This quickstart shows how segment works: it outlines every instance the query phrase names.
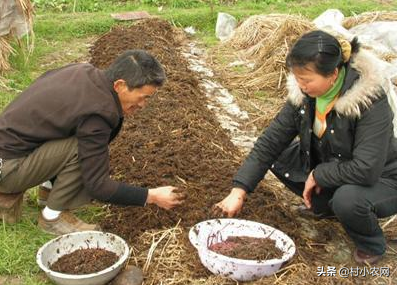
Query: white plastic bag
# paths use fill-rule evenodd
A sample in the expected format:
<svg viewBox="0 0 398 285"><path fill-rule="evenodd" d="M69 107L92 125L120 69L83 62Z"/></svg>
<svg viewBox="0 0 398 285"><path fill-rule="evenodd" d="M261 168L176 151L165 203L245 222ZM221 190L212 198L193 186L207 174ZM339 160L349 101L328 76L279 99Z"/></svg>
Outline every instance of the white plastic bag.
<svg viewBox="0 0 398 285"><path fill-rule="evenodd" d="M216 33L216 37L222 41L226 40L230 37L231 37L235 28L237 24L237 20L232 16L226 13L218 13L218 14L215 33Z"/></svg>
<svg viewBox="0 0 398 285"><path fill-rule="evenodd" d="M349 40L350 40L354 37L349 33L349 31L342 26L342 23L344 19L344 15L337 9L328 9L320 15L315 19L313 21L317 28L333 34L334 35L339 35Z"/></svg>
<svg viewBox="0 0 398 285"><path fill-rule="evenodd" d="M371 46L376 53L386 53L384 52L397 53L397 21L391 22L377 22L362 24L355 26L348 31L355 36L358 36L359 41L367 45Z"/></svg>

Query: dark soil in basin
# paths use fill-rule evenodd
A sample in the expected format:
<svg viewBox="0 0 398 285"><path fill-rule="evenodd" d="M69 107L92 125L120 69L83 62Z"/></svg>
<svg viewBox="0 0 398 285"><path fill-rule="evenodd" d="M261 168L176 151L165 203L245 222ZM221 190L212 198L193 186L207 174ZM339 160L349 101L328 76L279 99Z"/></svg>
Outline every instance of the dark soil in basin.
<svg viewBox="0 0 398 285"><path fill-rule="evenodd" d="M252 260L261 260L278 259L282 258L284 252L275 246L275 241L271 239L267 238L260 238L245 236L229 236L226 240L221 242L215 243L209 246L209 249L215 252L229 257L241 259Z"/></svg>
<svg viewBox="0 0 398 285"><path fill-rule="evenodd" d="M98 248L91 249L80 249L68 254L62 256L55 262L51 264L50 269L54 271L62 273L80 275L84 274L88 274L98 272L107 268L111 266L116 263L119 258L115 253L104 249Z"/></svg>

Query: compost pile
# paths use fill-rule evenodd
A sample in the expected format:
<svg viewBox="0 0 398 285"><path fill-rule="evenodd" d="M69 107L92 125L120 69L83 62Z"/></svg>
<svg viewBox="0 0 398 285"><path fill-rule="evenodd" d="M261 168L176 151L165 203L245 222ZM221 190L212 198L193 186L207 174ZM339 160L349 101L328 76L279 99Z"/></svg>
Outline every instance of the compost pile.
<svg viewBox="0 0 398 285"><path fill-rule="evenodd" d="M115 227L125 235L133 238L140 230L173 226L181 219L184 225L189 225L210 217L208 209L225 195L230 187L232 175L236 169L240 154L230 141L228 136L220 127L215 118L206 107L205 98L198 86L198 78L187 68L187 62L179 54L178 48L181 44L176 39L171 25L162 20L151 20L149 25L146 20L130 28L116 27L108 34L99 39L92 51L92 61L96 66L105 67L118 55L128 48L144 49L150 52L164 65L168 79L166 83L154 98L150 98L147 107L139 112L131 118L126 118L123 130L111 147L111 175L116 179L149 188L170 185L176 186L186 191L188 195L185 205L174 211L163 211L155 207L118 209L124 214L122 218L109 219L102 225L106 230Z"/></svg>
<svg viewBox="0 0 398 285"><path fill-rule="evenodd" d="M166 83L150 101L146 107L130 118L126 118L122 132L111 146L111 175L116 179L148 188L169 185L173 185L185 190L188 196L185 204L172 211L167 211L154 207L137 208L133 207L113 209L118 212L107 219L102 224L103 230L113 230L131 239L143 230L174 226L180 219L183 226L191 226L196 223L212 217L212 206L224 198L231 188L231 180L242 158L238 149L232 144L226 131L221 128L214 115L206 106L206 100L203 91L199 88L196 76L188 67L187 61L180 55L179 48L182 43L175 39L176 33L167 21L157 20L143 21L131 27L116 27L98 40L91 52L93 65L104 68L118 55L127 49L145 49L155 56L165 67L168 79ZM251 199L244 216L258 221L263 220L266 215L257 208L264 202L274 200L268 191L257 191L259 199ZM275 217L273 224L286 215L279 213L279 219Z"/></svg>
<svg viewBox="0 0 398 285"><path fill-rule="evenodd" d="M91 63L100 68L106 68L119 54L128 49L144 49L151 53L164 65L168 79L157 95L150 99L145 109L125 119L122 131L110 146L111 160L111 175L114 179L145 187L155 187L173 185L185 191L189 197L183 205L167 212L155 206L137 207L121 207L111 206L101 221L101 229L120 235L128 241L132 250L130 263L143 268L145 275L145 284L234 284L237 283L213 275L202 266L194 248L189 244L188 235L189 228L199 222L213 217L211 209L213 205L223 199L231 189L231 180L243 158L241 152L231 143L229 135L220 125L212 111L207 108L206 96L199 84L199 80L196 74L188 68L188 62L181 54L181 50L184 46L184 36L167 22L159 19L147 19L130 26L117 26L97 40L91 50ZM276 184L269 181L259 186L246 202L239 217L267 224L285 232L295 241L298 253L280 279L289 284L299 284L304 277L310 282L317 283L316 267L331 265L329 257L322 257L326 244L342 232L341 227L336 223L317 222L321 230L309 240L300 231L301 224L296 219L297 214L291 210L292 196ZM269 280L265 279L254 284L268 284Z"/></svg>
<svg viewBox="0 0 398 285"><path fill-rule="evenodd" d="M69 274L74 274L78 275L95 273L105 269L111 266L117 262L118 256L114 253L104 249L98 248L93 248L89 249L82 249L76 250L71 253L63 255L55 262L51 264L50 269L54 271Z"/></svg>
<svg viewBox="0 0 398 285"><path fill-rule="evenodd" d="M226 240L221 242L215 243L209 246L209 249L217 253L230 257L249 260L256 260L260 261L272 259L278 259L282 258L284 252L275 246L275 241L267 238L258 238L247 236L229 236Z"/></svg>

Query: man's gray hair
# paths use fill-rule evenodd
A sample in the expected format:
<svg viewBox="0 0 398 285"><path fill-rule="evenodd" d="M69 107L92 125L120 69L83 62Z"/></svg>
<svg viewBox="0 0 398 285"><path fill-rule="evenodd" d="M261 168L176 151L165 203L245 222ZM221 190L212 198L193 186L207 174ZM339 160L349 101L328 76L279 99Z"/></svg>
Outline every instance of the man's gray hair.
<svg viewBox="0 0 398 285"><path fill-rule="evenodd" d="M113 82L122 79L126 82L129 89L139 88L145 85L162 86L166 79L165 71L160 63L149 53L143 50L128 50L115 59L113 63L105 71L107 77Z"/></svg>

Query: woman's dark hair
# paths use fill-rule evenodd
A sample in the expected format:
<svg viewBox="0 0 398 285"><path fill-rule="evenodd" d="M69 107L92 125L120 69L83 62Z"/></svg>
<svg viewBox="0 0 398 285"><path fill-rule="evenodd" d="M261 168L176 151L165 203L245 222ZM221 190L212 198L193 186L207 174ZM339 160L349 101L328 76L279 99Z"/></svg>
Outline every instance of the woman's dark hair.
<svg viewBox="0 0 398 285"><path fill-rule="evenodd" d="M344 65L342 50L339 41L331 35L323 31L317 30L303 35L294 45L286 58L286 66L289 68L296 66L302 67L310 63L313 63L318 73L324 76L327 76L333 73L336 67L339 69ZM360 47L360 45L356 36L351 42L351 54L357 53Z"/></svg>
<svg viewBox="0 0 398 285"><path fill-rule="evenodd" d="M115 59L113 63L105 70L107 77L113 82L122 79L125 81L129 89L139 88L145 85L160 86L163 84L166 79L165 71L159 62L150 54L143 50L128 50Z"/></svg>

